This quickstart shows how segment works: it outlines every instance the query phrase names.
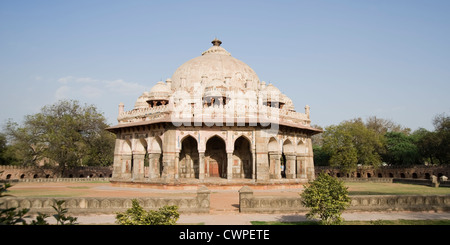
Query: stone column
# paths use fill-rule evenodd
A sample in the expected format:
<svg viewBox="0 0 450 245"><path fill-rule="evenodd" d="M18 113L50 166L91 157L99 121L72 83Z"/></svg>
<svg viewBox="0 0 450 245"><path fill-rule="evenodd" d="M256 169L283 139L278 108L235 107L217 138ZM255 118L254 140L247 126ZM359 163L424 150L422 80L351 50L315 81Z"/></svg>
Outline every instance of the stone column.
<svg viewBox="0 0 450 245"><path fill-rule="evenodd" d="M149 179L155 179L160 177L160 155L162 154L158 153L149 153Z"/></svg>
<svg viewBox="0 0 450 245"><path fill-rule="evenodd" d="M233 169L233 162L232 155L234 154L227 152L227 179L230 180L232 179Z"/></svg>
<svg viewBox="0 0 450 245"><path fill-rule="evenodd" d="M204 180L205 176L205 164L204 160L205 156L205 152L199 152L199 178L200 180Z"/></svg>
<svg viewBox="0 0 450 245"><path fill-rule="evenodd" d="M133 180L140 180L144 179L144 165L145 153L135 153L137 154L133 154L133 172L132 176Z"/></svg>
<svg viewBox="0 0 450 245"><path fill-rule="evenodd" d="M247 208L251 208L250 207L251 202L250 201L253 197L253 191L250 187L246 186L243 186L239 191L239 211L241 212L245 212Z"/></svg>
<svg viewBox="0 0 450 245"><path fill-rule="evenodd" d="M256 154L254 150L252 153L252 179L255 180L256 178Z"/></svg>
<svg viewBox="0 0 450 245"><path fill-rule="evenodd" d="M270 174L272 179L281 179L281 164L280 160L281 154L278 152L269 152L269 154Z"/></svg>
<svg viewBox="0 0 450 245"><path fill-rule="evenodd" d="M163 169L162 176L160 177L167 179L174 179L175 174L174 170L175 158L175 152L163 152Z"/></svg>
<svg viewBox="0 0 450 245"><path fill-rule="evenodd" d="M286 154L286 169L285 171L287 180L288 179L293 179L296 177L295 170L295 162L296 156L292 154Z"/></svg>
<svg viewBox="0 0 450 245"><path fill-rule="evenodd" d="M179 155L180 155L178 151L175 155L175 163L174 167L175 173L175 179L178 179L179 177Z"/></svg>
<svg viewBox="0 0 450 245"><path fill-rule="evenodd" d="M132 158L132 154L123 154L121 158L122 158L122 163L121 178L124 179L131 179L131 174Z"/></svg>
<svg viewBox="0 0 450 245"><path fill-rule="evenodd" d="M306 157L303 155L297 155L297 178L305 179L307 178L307 174L306 167L307 169Z"/></svg>

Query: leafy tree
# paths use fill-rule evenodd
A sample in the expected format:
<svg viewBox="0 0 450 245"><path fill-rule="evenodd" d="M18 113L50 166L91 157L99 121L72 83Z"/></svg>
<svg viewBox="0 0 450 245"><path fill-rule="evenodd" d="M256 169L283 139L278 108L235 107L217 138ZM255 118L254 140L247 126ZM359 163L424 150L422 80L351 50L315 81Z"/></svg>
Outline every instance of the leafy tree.
<svg viewBox="0 0 450 245"><path fill-rule="evenodd" d="M384 135L389 132L400 132L406 134L404 135L409 135L411 131L411 129L410 128L406 128L388 119L378 118L376 116L372 116L368 118L367 118L365 124L367 128L372 130L378 134L380 135Z"/></svg>
<svg viewBox="0 0 450 245"><path fill-rule="evenodd" d="M72 101L62 100L52 105L44 106L40 113L26 116L24 123L21 127L16 123L9 121L6 126L6 132L16 153L16 157L22 161L24 165L34 165L42 159L50 159L53 163L57 163L61 168L63 173L66 167L89 165L108 165L112 163L115 136L105 130L108 125L105 123L106 119L93 105L80 105L78 101Z"/></svg>
<svg viewBox="0 0 450 245"><path fill-rule="evenodd" d="M424 161L428 162L433 165L435 164L437 160L435 157L437 150L437 146L438 144L437 137L435 136L435 132L431 132L423 128L419 128L419 129L414 132L413 132L412 136L414 139L415 144L417 147L419 153Z"/></svg>
<svg viewBox="0 0 450 245"><path fill-rule="evenodd" d="M330 156L327 152L323 150L323 147L317 145L313 145L314 159L314 165L319 166L328 166L329 164Z"/></svg>
<svg viewBox="0 0 450 245"><path fill-rule="evenodd" d="M326 128L323 140L323 149L330 157L329 162L331 166L336 166L340 167L342 171L348 173L355 169L356 169L358 160L356 148L352 141L352 135L341 127L337 126L330 126Z"/></svg>
<svg viewBox="0 0 450 245"><path fill-rule="evenodd" d="M426 161L433 165L442 164L450 164L450 117L445 114L440 114L434 117L433 122L435 129L434 131L429 131L425 129L421 128L415 131L412 136L417 147L419 152Z"/></svg>
<svg viewBox="0 0 450 245"><path fill-rule="evenodd" d="M324 173L320 173L317 178L306 186L303 192L301 193L302 203L305 207L309 208L309 212L305 215L309 219L320 218L322 224L328 225L335 224L340 224L343 222L342 213L350 204L350 199L348 195L348 189L343 182L334 177L332 177Z"/></svg>
<svg viewBox="0 0 450 245"><path fill-rule="evenodd" d="M365 126L361 119L353 119L355 120L345 121L334 127L334 125L327 127L323 135L323 150L327 152L330 156L330 166L339 166L345 172L350 172L356 169L356 165L371 165L377 168L381 163L381 158L380 153L383 153L384 138Z"/></svg>
<svg viewBox="0 0 450 245"><path fill-rule="evenodd" d="M433 122L434 128L435 126L436 148L436 152L435 157L439 160L440 164L450 164L450 116L448 116L444 113L438 115L434 117Z"/></svg>
<svg viewBox="0 0 450 245"><path fill-rule="evenodd" d="M405 135L404 133L398 132L389 132L385 134L386 142L386 150L383 156L383 160L388 163L395 165L402 165L421 164L421 157L418 148L414 142L413 137Z"/></svg>
<svg viewBox="0 0 450 245"><path fill-rule="evenodd" d="M177 220L179 219L178 206L170 206L166 205L162 207L157 211L152 210L148 211L144 210L136 199L132 199L132 207L124 212L118 212L116 215L116 223L123 225L175 225Z"/></svg>

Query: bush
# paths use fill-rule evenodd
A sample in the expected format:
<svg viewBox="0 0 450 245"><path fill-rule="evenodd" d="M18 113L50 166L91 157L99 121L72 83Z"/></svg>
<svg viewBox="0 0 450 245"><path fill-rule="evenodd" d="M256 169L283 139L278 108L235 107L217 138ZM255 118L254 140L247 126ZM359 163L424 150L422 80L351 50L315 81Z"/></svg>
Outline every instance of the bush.
<svg viewBox="0 0 450 245"><path fill-rule="evenodd" d="M306 216L309 219L321 218L321 224L329 225L334 224L340 224L344 221L341 216L342 212L350 205L350 199L348 195L348 191L343 182L335 178L321 172L315 181L310 182L301 195L302 199L302 204L306 207L310 209Z"/></svg>
<svg viewBox="0 0 450 245"><path fill-rule="evenodd" d="M179 217L178 208L177 206L170 206L166 205L162 207L157 211L152 210L146 211L141 207L136 199L133 199L131 208L124 212L116 213L116 223L123 225L175 225Z"/></svg>

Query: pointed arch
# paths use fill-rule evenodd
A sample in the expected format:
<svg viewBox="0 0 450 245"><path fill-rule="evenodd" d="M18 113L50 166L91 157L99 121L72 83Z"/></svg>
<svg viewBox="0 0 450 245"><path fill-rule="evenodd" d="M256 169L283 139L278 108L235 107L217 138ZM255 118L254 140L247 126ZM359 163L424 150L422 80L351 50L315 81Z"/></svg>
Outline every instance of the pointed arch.
<svg viewBox="0 0 450 245"><path fill-rule="evenodd" d="M283 144L283 147L282 152L285 153L293 153L295 152L294 147L292 143L289 139L286 139Z"/></svg>
<svg viewBox="0 0 450 245"><path fill-rule="evenodd" d="M187 135L181 139L181 149L179 154L179 158L178 173L180 177L185 178L199 178L199 159L198 144L196 139L191 135Z"/></svg>
<svg viewBox="0 0 450 245"><path fill-rule="evenodd" d="M306 142L305 142L301 139L300 139L297 144L296 147L296 153L299 154L306 154L307 152Z"/></svg>
<svg viewBox="0 0 450 245"><path fill-rule="evenodd" d="M279 146L279 144L277 140L273 137L272 136L269 140L268 145L268 152L278 152L280 151Z"/></svg>
<svg viewBox="0 0 450 245"><path fill-rule="evenodd" d="M144 154L147 152L147 142L145 138L139 138L134 140L134 148L133 152Z"/></svg>
<svg viewBox="0 0 450 245"><path fill-rule="evenodd" d="M251 146L251 142L246 136L242 135L236 139L234 143L233 160L233 165L235 166L239 166L240 170L240 177L243 178L252 178L252 161Z"/></svg>
<svg viewBox="0 0 450 245"><path fill-rule="evenodd" d="M159 136L155 136L155 137L151 139L149 147L149 153L159 153L161 154L163 152L162 147L162 141L160 137Z"/></svg>
<svg viewBox="0 0 450 245"><path fill-rule="evenodd" d="M205 160L206 164L205 165L205 170L206 176L212 177L216 177L227 178L227 159L226 146L226 142L221 136L215 135L208 139L206 143Z"/></svg>
<svg viewBox="0 0 450 245"><path fill-rule="evenodd" d="M127 139L123 140L122 139L121 153L124 154L132 154L132 152L131 141Z"/></svg>

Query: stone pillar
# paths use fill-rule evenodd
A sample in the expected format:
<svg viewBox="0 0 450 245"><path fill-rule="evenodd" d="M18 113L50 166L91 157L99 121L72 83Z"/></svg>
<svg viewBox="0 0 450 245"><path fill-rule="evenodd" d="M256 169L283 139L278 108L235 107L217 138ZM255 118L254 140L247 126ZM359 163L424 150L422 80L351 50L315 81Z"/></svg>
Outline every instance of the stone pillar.
<svg viewBox="0 0 450 245"><path fill-rule="evenodd" d="M306 157L301 155L298 155L297 158L297 178L305 179L307 178L306 173Z"/></svg>
<svg viewBox="0 0 450 245"><path fill-rule="evenodd" d="M232 179L233 171L233 162L232 155L234 154L227 152L227 179L230 180Z"/></svg>
<svg viewBox="0 0 450 245"><path fill-rule="evenodd" d="M206 212L209 212L210 204L210 192L211 192L206 186L202 185L197 189L197 201L199 204L199 208L201 209L205 209Z"/></svg>
<svg viewBox="0 0 450 245"><path fill-rule="evenodd" d="M246 186L243 186L239 191L239 210L240 212L244 212L246 208L249 208L250 202L251 204L250 199L254 198L253 197L253 191L250 187Z"/></svg>
<svg viewBox="0 0 450 245"><path fill-rule="evenodd" d="M178 151L175 155L175 162L174 169L175 175L175 179L178 179L179 177L179 155L180 155Z"/></svg>
<svg viewBox="0 0 450 245"><path fill-rule="evenodd" d="M255 180L256 178L256 155L254 150L252 153L252 179Z"/></svg>
<svg viewBox="0 0 450 245"><path fill-rule="evenodd" d="M131 179L132 161L132 154L123 154L121 158L122 158L122 163L121 178L126 179Z"/></svg>
<svg viewBox="0 0 450 245"><path fill-rule="evenodd" d="M294 179L296 176L295 172L296 168L295 167L295 162L296 156L292 154L287 154L286 157L286 169L285 171L287 180L288 179Z"/></svg>
<svg viewBox="0 0 450 245"><path fill-rule="evenodd" d="M204 160L205 156L205 152L199 152L199 178L200 180L204 180L205 176L205 164Z"/></svg>
<svg viewBox="0 0 450 245"><path fill-rule="evenodd" d="M163 169L162 176L160 177L167 179L174 179L175 174L174 170L175 160L175 152L163 152Z"/></svg>
<svg viewBox="0 0 450 245"><path fill-rule="evenodd" d="M270 176L271 174L270 178L275 179L281 179L281 161L280 163L281 154L278 152L269 152Z"/></svg>
<svg viewBox="0 0 450 245"><path fill-rule="evenodd" d="M144 165L145 153L135 153L137 154L133 154L133 172L132 176L133 180L140 180L144 179Z"/></svg>
<svg viewBox="0 0 450 245"><path fill-rule="evenodd" d="M159 153L149 153L149 178L151 179L155 179L160 177L160 158L161 154Z"/></svg>

